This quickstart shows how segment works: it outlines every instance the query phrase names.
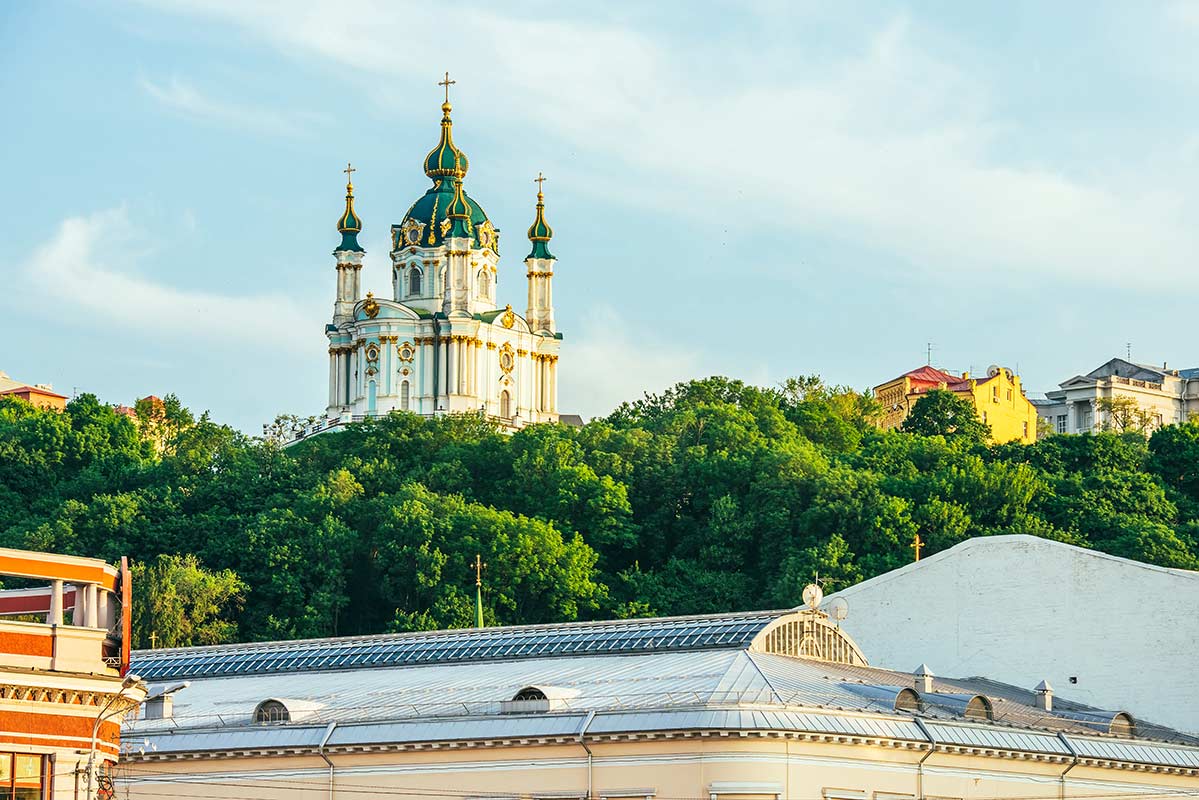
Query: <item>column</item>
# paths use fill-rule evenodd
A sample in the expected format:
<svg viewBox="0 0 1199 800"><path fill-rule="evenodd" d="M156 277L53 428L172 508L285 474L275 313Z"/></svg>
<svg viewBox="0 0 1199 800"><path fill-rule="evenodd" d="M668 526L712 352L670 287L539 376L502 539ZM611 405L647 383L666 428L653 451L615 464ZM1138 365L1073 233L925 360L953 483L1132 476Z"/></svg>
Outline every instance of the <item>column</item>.
<svg viewBox="0 0 1199 800"><path fill-rule="evenodd" d="M550 363L550 412L557 413L557 356L552 356Z"/></svg>
<svg viewBox="0 0 1199 800"><path fill-rule="evenodd" d="M85 622L85 610L86 600L82 585L74 584L70 587L73 590L74 602L71 625L76 626L83 626Z"/></svg>
<svg viewBox="0 0 1199 800"><path fill-rule="evenodd" d="M336 404L337 368L337 354L331 347L329 355L329 382L328 405L332 406Z"/></svg>
<svg viewBox="0 0 1199 800"><path fill-rule="evenodd" d="M47 625L63 625L63 580L52 580L50 588L50 607L49 614L46 621Z"/></svg>
<svg viewBox="0 0 1199 800"><path fill-rule="evenodd" d="M102 587L97 587L97 609L98 623L97 627L101 627L107 630L111 629L111 624L109 602L110 593Z"/></svg>
<svg viewBox="0 0 1199 800"><path fill-rule="evenodd" d="M86 597L85 619L84 623L85 627L94 628L98 627L98 613L97 586L94 584L87 584L84 588L84 593Z"/></svg>

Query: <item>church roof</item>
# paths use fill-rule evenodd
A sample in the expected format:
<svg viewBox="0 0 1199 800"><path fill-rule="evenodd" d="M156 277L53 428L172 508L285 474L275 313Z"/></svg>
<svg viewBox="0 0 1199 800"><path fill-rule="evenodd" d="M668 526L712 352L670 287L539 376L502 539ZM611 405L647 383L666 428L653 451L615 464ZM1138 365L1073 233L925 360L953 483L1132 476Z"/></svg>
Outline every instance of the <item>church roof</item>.
<svg viewBox="0 0 1199 800"><path fill-rule="evenodd" d="M393 247L398 250L408 246L435 247L442 245L451 232L455 207L462 221L458 228L458 235L471 237L475 248L489 248L498 254L498 233L477 201L473 200L463 186L459 191L459 184L466 174L469 164L465 155L453 142L452 133L451 106L447 101L442 107L441 135L438 144L429 152L424 162L424 172L433 182L433 186L412 204L399 225L393 227ZM460 204L455 198L461 192Z"/></svg>
<svg viewBox="0 0 1199 800"><path fill-rule="evenodd" d="M548 259L554 259L548 248L548 244L553 235L552 229L546 221L544 215L544 195L540 188L543 177L539 174L537 181L540 186L537 194L536 215L534 222L528 230L528 237L532 244L532 249L527 258Z"/></svg>
<svg viewBox="0 0 1199 800"><path fill-rule="evenodd" d="M363 252L363 248L358 244L357 235L362 230L362 223L354 208L353 182L348 179L346 188L345 209L338 221L337 231L342 234L342 241L336 251L348 251ZM348 165L346 171L348 176L354 171L352 167Z"/></svg>

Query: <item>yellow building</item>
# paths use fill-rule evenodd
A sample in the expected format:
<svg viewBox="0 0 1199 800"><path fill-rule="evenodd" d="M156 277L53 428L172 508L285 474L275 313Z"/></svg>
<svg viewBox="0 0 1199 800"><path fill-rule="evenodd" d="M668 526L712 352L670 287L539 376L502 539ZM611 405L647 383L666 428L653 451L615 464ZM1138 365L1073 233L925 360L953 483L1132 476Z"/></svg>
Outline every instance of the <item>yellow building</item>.
<svg viewBox="0 0 1199 800"><path fill-rule="evenodd" d="M985 378L972 378L968 372L959 376L928 366L923 366L877 386L873 389L876 400L883 405L885 414L880 423L881 428L891 429L900 427L918 400L929 391L937 389L947 390L970 402L975 408L980 418L991 427L991 440L998 443L1013 441L1031 443L1036 440L1037 422L1037 410L1024 393L1020 377L1007 368L992 365Z"/></svg>
<svg viewBox="0 0 1199 800"><path fill-rule="evenodd" d="M1048 686L1024 689L983 679L939 679L923 667L914 674L870 667L858 647L822 612L808 609L684 617L465 630L148 651L135 654L135 668L161 687L190 680L173 708L152 708L125 733L138 747L125 761L117 781L118 797L134 800L163 798L351 800L368 797L517 800L736 798L740 800L1059 800L1074 798L1125 800L1199 792L1199 742L1117 711L1096 709L1054 698Z"/></svg>

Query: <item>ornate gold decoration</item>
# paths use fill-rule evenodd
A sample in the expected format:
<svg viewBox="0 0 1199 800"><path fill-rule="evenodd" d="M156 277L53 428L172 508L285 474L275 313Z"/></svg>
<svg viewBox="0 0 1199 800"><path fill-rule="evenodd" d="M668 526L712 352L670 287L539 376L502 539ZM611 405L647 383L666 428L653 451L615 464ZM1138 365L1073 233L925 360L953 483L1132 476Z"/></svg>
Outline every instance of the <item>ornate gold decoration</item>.
<svg viewBox="0 0 1199 800"><path fill-rule="evenodd" d="M486 344L487 349L492 350L493 350L497 349L497 345L493 342L488 341Z"/></svg>
<svg viewBox="0 0 1199 800"><path fill-rule="evenodd" d="M405 368L404 367L401 371L402 376L408 376L410 373L409 369Z"/></svg>
<svg viewBox="0 0 1199 800"><path fill-rule="evenodd" d="M397 355L402 362L412 362L415 355L415 351L412 344L406 341L397 348Z"/></svg>
<svg viewBox="0 0 1199 800"><path fill-rule="evenodd" d="M452 224L451 220L447 217L441 221L440 226L440 231L442 236L445 236L448 232Z"/></svg>
<svg viewBox="0 0 1199 800"><path fill-rule="evenodd" d="M516 352L519 357L523 357L529 354L527 351L522 349L518 349Z"/></svg>
<svg viewBox="0 0 1199 800"><path fill-rule="evenodd" d="M515 315L510 304L508 304L502 317L501 321L503 326L510 329L514 326L515 320Z"/></svg>
<svg viewBox="0 0 1199 800"><path fill-rule="evenodd" d="M421 236L425 227L424 223L419 222L414 219L409 219L400 227L400 233L403 243L409 246L415 246L419 244Z"/></svg>
<svg viewBox="0 0 1199 800"><path fill-rule="evenodd" d="M374 362L378 360L380 352L379 346L371 342L366 348L366 357L369 362Z"/></svg>
<svg viewBox="0 0 1199 800"><path fill-rule="evenodd" d="M495 241L495 230L490 220L487 220L478 227L478 236L481 246L485 249L491 249Z"/></svg>
<svg viewBox="0 0 1199 800"><path fill-rule="evenodd" d="M513 350L510 344L506 343L499 349L499 364L502 371L507 375L513 371L515 364L515 359Z"/></svg>
<svg viewBox="0 0 1199 800"><path fill-rule="evenodd" d="M366 299L363 308L364 313L370 318L373 319L378 315L380 308L372 292L367 292Z"/></svg>

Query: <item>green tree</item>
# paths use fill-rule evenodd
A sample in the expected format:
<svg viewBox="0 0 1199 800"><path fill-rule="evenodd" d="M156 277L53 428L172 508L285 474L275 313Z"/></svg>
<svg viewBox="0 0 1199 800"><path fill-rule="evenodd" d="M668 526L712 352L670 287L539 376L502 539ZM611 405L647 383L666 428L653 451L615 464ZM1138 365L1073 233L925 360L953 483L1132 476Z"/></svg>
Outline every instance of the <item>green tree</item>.
<svg viewBox="0 0 1199 800"><path fill-rule="evenodd" d="M1156 421L1156 416L1151 412L1142 408L1134 397L1123 396L1104 397L1096 399L1096 408L1102 418L1101 429L1118 433L1133 433L1148 437Z"/></svg>
<svg viewBox="0 0 1199 800"><path fill-rule="evenodd" d="M990 427L980 419L972 403L944 389L933 389L918 400L901 426L903 431L925 436L941 436L947 439L959 439L975 443L983 443L990 438Z"/></svg>
<svg viewBox="0 0 1199 800"><path fill-rule="evenodd" d="M246 586L232 570L209 571L203 568L194 555L163 555L158 556L152 563L135 562L131 569L133 592L132 628L135 647L174 647L219 644L236 640L238 627L233 618L241 606Z"/></svg>

